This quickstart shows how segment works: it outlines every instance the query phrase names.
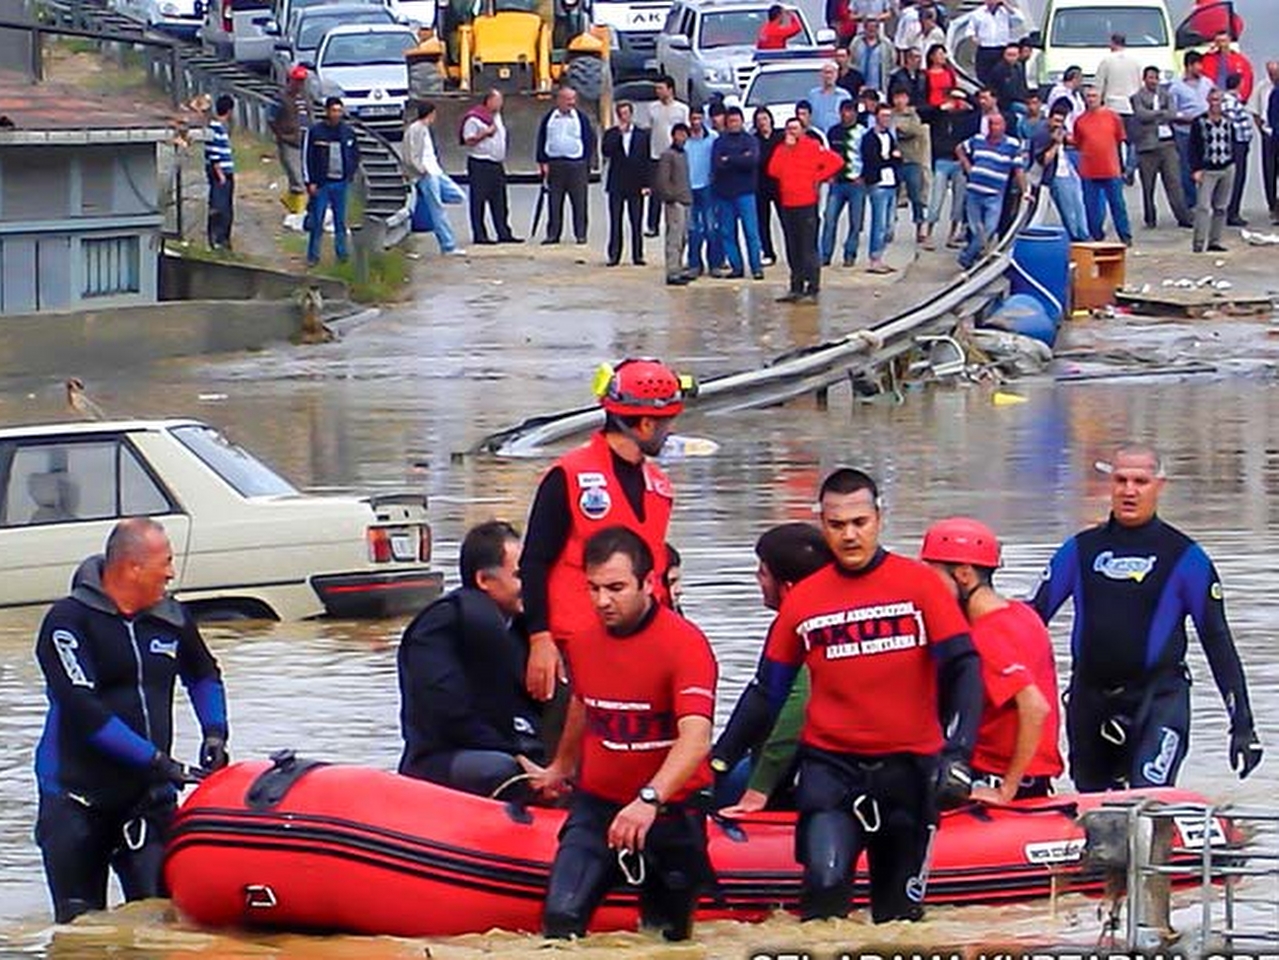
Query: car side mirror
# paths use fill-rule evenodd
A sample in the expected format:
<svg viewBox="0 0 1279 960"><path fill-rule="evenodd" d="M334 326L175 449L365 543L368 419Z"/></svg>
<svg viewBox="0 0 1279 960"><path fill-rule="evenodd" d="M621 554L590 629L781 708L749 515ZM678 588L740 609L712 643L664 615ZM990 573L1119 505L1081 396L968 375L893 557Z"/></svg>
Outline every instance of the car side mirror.
<svg viewBox="0 0 1279 960"><path fill-rule="evenodd" d="M271 20L267 20L263 22L261 29L265 35L278 37L281 33L280 26L277 21Z"/></svg>
<svg viewBox="0 0 1279 960"><path fill-rule="evenodd" d="M689 38L681 34L671 35L669 43L671 49L676 50L687 51L691 49L691 44Z"/></svg>
<svg viewBox="0 0 1279 960"><path fill-rule="evenodd" d="M821 28L815 33L816 44L820 46L834 46L837 42L837 34L835 30L828 28Z"/></svg>

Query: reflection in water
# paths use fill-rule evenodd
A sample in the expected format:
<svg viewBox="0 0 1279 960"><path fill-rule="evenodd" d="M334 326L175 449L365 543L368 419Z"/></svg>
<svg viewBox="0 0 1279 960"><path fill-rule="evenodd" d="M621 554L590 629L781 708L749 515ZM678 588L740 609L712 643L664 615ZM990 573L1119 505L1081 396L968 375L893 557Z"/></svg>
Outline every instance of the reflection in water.
<svg viewBox="0 0 1279 960"><path fill-rule="evenodd" d="M822 475L838 464L862 465L884 481L888 543L912 554L927 523L951 513L971 513L993 524L1008 542L1001 586L1017 594L1031 591L1038 571L1061 539L1105 514L1107 489L1090 466L1124 436L1149 438L1165 449L1172 478L1163 513L1204 542L1221 571L1264 742L1279 744L1269 707L1279 702L1279 659L1268 640L1276 615L1270 563L1279 541L1273 504L1279 477L1270 423L1279 413L1279 394L1271 384L1248 380L1023 387L1026 404L996 408L986 387L909 394L905 405L857 404L836 393L827 412L803 402L779 409L685 418L680 431L720 442L718 455L670 464L679 495L671 535L686 557L687 612L710 636L722 661L721 711L731 705L753 665L768 621L753 581L752 541L770 523L812 518L811 505ZM392 314L346 340L302 354L286 348L224 362L174 363L100 390L128 397L132 415L193 414L223 427L305 488L330 490L410 486L430 493L441 564L454 579L455 543L467 525L495 516L521 521L545 460L450 459L484 434L529 414L582 403L594 363L629 352L664 353L677 365L731 369L825 333L744 311L741 319L717 326L693 308L671 330L647 331L643 311L577 326L548 323L554 304L532 304L526 314L500 310L479 295L466 322L447 320L461 311ZM403 624L321 622L211 627L207 636L227 675L234 757L257 757L286 746L311 756L394 769L400 749L394 648ZM422 956L422 944L375 940L213 936L174 927L148 903L47 939L47 902L32 830L35 797L30 763L46 705L30 650L40 611L22 611L0 620L0 922L17 945L36 954L78 959L114 947L130 957ZM1068 899L1052 917L1046 905L934 910L925 926L870 931L860 920L800 928L790 917L757 928L723 922L701 928L697 944L672 946L628 935L555 948L569 956L742 957L746 951L802 942L820 956L863 942L1092 941L1098 929L1093 904ZM1194 739L1182 783L1214 795L1267 801L1279 791L1279 760L1271 755L1244 786L1228 775L1225 715L1198 648L1192 644ZM433 957L546 956L537 939L487 934L430 946ZM26 388L0 395L0 423L57 417L57 395ZM190 711L180 696L177 752L188 757L199 742ZM1064 666L1065 619L1054 628ZM226 393L224 402L201 403L199 393Z"/></svg>

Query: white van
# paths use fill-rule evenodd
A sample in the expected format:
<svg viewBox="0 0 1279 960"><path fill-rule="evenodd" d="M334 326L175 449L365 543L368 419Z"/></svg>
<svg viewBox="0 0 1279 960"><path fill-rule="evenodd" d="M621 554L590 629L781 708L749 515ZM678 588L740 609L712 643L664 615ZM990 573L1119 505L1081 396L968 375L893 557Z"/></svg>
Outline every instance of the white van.
<svg viewBox="0 0 1279 960"><path fill-rule="evenodd" d="M1053 84L1059 81L1067 68L1079 66L1088 81L1095 75L1099 64L1109 51L1110 38L1113 33L1125 34L1129 51L1146 65L1159 67L1164 82L1172 80L1178 72L1176 41L1172 20L1165 0L1048 0L1041 32L1041 47L1037 62L1037 75L1030 78L1032 83Z"/></svg>

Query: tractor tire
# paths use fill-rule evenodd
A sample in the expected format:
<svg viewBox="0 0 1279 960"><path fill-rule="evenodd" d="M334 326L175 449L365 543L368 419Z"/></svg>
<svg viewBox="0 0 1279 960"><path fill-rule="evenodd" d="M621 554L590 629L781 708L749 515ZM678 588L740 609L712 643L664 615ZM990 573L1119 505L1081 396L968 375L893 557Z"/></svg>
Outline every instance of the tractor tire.
<svg viewBox="0 0 1279 960"><path fill-rule="evenodd" d="M593 56L578 56L569 61L566 72L569 85L573 87L581 98L591 101L599 101L604 89L603 63L600 58Z"/></svg>

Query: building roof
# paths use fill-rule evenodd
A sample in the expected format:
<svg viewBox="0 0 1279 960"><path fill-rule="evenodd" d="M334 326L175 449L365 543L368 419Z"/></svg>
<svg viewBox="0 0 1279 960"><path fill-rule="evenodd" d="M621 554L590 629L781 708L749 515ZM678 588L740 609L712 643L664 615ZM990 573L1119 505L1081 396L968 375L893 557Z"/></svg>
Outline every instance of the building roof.
<svg viewBox="0 0 1279 960"><path fill-rule="evenodd" d="M169 140L174 134L172 117L128 98L105 96L91 96L72 85L47 82L33 84L21 73L0 69L0 115L6 122L0 124L0 145L147 142Z"/></svg>

